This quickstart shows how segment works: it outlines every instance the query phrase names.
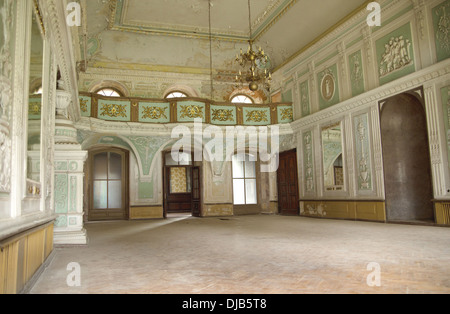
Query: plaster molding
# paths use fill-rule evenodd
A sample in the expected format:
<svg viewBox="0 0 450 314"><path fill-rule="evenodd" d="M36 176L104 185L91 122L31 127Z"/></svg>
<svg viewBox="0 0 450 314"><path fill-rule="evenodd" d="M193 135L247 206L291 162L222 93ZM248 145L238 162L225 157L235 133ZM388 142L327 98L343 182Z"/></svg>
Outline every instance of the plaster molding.
<svg viewBox="0 0 450 314"><path fill-rule="evenodd" d="M370 106L375 101L380 101L400 93L405 92L424 85L425 84L429 84L434 80L450 74L450 59L421 70L390 83L386 84L375 89L353 98L342 102L339 104L324 110L318 112L310 116L293 122L291 125L294 130L299 130L303 128L338 115L344 115L350 111L366 106Z"/></svg>

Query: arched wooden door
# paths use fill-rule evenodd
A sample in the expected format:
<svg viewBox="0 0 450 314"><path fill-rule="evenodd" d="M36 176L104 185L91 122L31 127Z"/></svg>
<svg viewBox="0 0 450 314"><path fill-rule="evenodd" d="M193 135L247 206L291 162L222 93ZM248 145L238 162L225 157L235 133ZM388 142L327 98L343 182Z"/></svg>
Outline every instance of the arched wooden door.
<svg viewBox="0 0 450 314"><path fill-rule="evenodd" d="M381 127L385 184L387 217L388 221L421 221L434 222L434 213L432 201L433 196L428 135L425 110L420 101L415 97L409 94L402 94L388 99L381 107Z"/></svg>
<svg viewBox="0 0 450 314"><path fill-rule="evenodd" d="M90 221L107 220L121 220L128 219L128 171L129 165L128 156L128 152L120 149L103 149L101 150L91 151L89 155L89 192L90 196L88 216Z"/></svg>

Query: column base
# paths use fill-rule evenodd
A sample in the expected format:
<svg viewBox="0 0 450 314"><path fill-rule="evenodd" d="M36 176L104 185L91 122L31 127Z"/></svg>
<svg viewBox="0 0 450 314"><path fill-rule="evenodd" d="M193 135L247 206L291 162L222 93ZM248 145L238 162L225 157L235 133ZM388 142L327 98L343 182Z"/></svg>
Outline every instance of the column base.
<svg viewBox="0 0 450 314"><path fill-rule="evenodd" d="M71 231L59 230L55 229L54 232L54 244L55 246L62 245L87 245L88 242L86 230L84 229L75 231Z"/></svg>

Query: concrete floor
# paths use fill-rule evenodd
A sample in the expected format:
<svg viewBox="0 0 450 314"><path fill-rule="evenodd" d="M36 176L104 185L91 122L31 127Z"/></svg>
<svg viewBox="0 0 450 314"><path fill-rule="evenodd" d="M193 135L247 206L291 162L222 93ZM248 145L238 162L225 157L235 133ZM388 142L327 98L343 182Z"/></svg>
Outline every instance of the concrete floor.
<svg viewBox="0 0 450 314"><path fill-rule="evenodd" d="M32 289L30 293L49 294L96 294L139 293L162 294L274 294L325 293L450 293L450 228L311 219L298 217L266 216L242 216L227 219L180 217L157 221L132 221L93 223L86 225L90 242L87 247L57 248L53 260ZM79 263L81 272L81 287L68 287L66 279L69 273L66 266L72 262ZM367 278L375 269L368 270L367 265L372 262L379 263L381 287L370 287L367 283Z"/></svg>

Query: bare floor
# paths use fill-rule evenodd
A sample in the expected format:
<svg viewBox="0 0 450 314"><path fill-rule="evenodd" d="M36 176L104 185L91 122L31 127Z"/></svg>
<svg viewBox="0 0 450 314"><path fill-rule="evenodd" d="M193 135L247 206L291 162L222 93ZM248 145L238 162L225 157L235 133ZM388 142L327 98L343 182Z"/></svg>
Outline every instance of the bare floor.
<svg viewBox="0 0 450 314"><path fill-rule="evenodd" d="M139 293L162 294L264 294L337 293L450 293L450 228L311 219L298 217L266 216L245 216L226 219L212 218L205 219L180 216L158 221L132 221L94 223L86 225L90 245L83 247L57 248L53 259L30 292L37 294L98 294ZM80 265L81 283L80 287L69 287L66 280L71 271L66 268L72 261ZM367 283L377 283L378 278L381 287L372 286ZM368 268L370 262L380 267Z"/></svg>

